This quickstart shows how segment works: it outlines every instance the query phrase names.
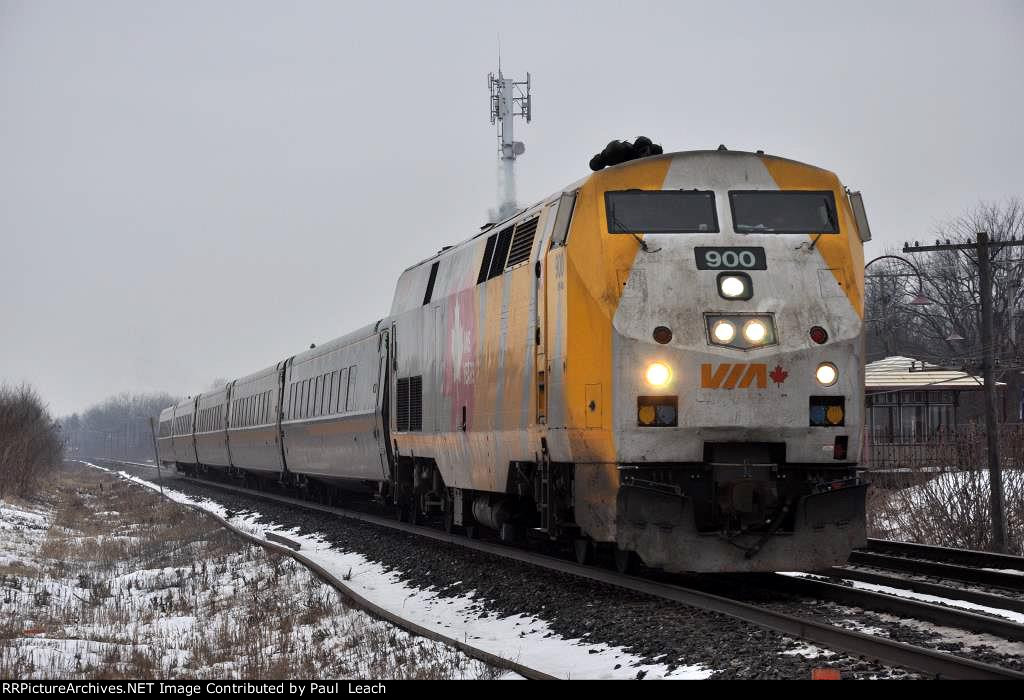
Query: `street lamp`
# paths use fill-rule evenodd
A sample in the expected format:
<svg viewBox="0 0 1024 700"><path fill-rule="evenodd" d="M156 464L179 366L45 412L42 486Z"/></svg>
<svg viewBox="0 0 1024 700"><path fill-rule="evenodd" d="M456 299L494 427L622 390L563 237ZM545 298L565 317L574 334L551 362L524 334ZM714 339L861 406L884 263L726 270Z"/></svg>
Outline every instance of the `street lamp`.
<svg viewBox="0 0 1024 700"><path fill-rule="evenodd" d="M933 303L924 294L922 275L916 266L909 260L901 256L892 254L887 254L876 257L865 264L864 268L865 272L871 265L880 260L885 259L895 259L904 263L913 269L918 281L918 290L909 303L911 305L924 306Z"/></svg>

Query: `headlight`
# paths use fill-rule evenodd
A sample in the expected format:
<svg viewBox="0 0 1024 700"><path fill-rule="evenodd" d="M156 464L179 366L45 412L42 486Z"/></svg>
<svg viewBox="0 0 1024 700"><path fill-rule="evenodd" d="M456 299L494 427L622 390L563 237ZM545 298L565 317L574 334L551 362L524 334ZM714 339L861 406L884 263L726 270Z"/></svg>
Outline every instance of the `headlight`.
<svg viewBox="0 0 1024 700"><path fill-rule="evenodd" d="M822 363L817 368L815 374L816 380L823 386L831 386L835 384L838 378L838 371L834 364L828 363Z"/></svg>
<svg viewBox="0 0 1024 700"><path fill-rule="evenodd" d="M758 320L750 320L744 325L743 334L747 341L753 344L759 344L763 342L767 336L768 332L767 328L764 323Z"/></svg>
<svg viewBox="0 0 1024 700"><path fill-rule="evenodd" d="M720 296L726 299L735 300L746 300L752 298L752 285L750 277L743 273L721 273L718 277L718 289Z"/></svg>
<svg viewBox="0 0 1024 700"><path fill-rule="evenodd" d="M645 380L653 387L662 387L668 384L671 379L671 370L666 364L659 362L653 362L647 368L645 372Z"/></svg>
<svg viewBox="0 0 1024 700"><path fill-rule="evenodd" d="M708 342L714 346L727 347L739 350L760 350L778 343L778 337L773 316L767 313L753 314L733 314L705 313L706 330Z"/></svg>
<svg viewBox="0 0 1024 700"><path fill-rule="evenodd" d="M713 325L712 333L716 341L723 344L731 342L736 334L736 327L732 322L725 320L720 320Z"/></svg>
<svg viewBox="0 0 1024 700"><path fill-rule="evenodd" d="M730 298L734 298L742 296L746 290L746 284L741 278L733 276L725 276L720 281L720 288L723 295Z"/></svg>

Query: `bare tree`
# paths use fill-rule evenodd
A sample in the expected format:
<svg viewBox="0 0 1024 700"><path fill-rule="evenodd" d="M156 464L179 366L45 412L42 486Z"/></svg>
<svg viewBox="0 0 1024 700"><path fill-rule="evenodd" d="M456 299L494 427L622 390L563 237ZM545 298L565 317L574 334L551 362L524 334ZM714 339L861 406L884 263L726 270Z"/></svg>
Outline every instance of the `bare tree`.
<svg viewBox="0 0 1024 700"><path fill-rule="evenodd" d="M52 419L42 401L32 388L26 385L16 387L0 386L0 496L13 495L24 497L34 494L50 472L59 465L63 457L63 439L59 424Z"/></svg>
<svg viewBox="0 0 1024 700"><path fill-rule="evenodd" d="M905 354L937 363L977 371L981 356L979 321L980 296L977 262L972 254L961 251L939 251L909 256L895 250L886 253L896 257L881 259L867 270L865 305L869 361L890 354ZM1020 365L1022 356L1017 326L1024 302L1024 247L1001 247L992 256L995 328L995 356L1003 370ZM987 231L994 242L1024 238L1024 203L1017 197L1000 204L983 203L964 214L937 226L933 235L941 242L975 242L977 231ZM897 258L909 259L912 267Z"/></svg>

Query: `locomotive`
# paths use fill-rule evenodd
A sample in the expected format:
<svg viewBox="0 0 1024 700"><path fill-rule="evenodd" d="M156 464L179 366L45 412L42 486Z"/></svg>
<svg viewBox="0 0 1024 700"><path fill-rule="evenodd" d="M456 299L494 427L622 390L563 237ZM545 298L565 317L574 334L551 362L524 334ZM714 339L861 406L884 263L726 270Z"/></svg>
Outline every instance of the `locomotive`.
<svg viewBox="0 0 1024 700"><path fill-rule="evenodd" d="M865 543L865 485L858 476L863 418L863 242L871 238L861 198L828 170L772 155L720 149L644 156L600 170L402 272L388 317L160 412L159 461L189 473L213 470L257 484L272 481L327 499L352 490L393 507L405 520L432 518L473 535L484 527L508 542L534 537L571 543L580 562L606 550L622 571L641 564L668 571L732 572L818 569L845 562L851 549Z"/></svg>

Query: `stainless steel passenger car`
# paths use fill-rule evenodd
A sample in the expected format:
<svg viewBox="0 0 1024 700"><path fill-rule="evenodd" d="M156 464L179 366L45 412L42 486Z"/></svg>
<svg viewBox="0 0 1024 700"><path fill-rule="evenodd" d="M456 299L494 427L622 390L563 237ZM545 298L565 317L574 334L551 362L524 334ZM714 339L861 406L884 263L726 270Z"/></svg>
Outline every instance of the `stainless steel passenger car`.
<svg viewBox="0 0 1024 700"><path fill-rule="evenodd" d="M172 443L176 463L193 465L198 463L195 448L195 399L191 398L181 402L174 407L172 430Z"/></svg>
<svg viewBox="0 0 1024 700"><path fill-rule="evenodd" d="M158 419L158 435L157 439L158 449L158 458L161 463L166 464L171 464L176 462L173 444L173 431L174 407L172 406L162 410Z"/></svg>
<svg viewBox="0 0 1024 700"><path fill-rule="evenodd" d="M378 483L388 481L389 467L382 420L386 378L386 332L372 325L293 357L286 363L282 428L288 468L291 473L320 479Z"/></svg>
<svg viewBox="0 0 1024 700"><path fill-rule="evenodd" d="M227 436L232 466L249 471L279 474L284 470L283 447L280 432L280 400L284 361L230 383L230 395Z"/></svg>
<svg viewBox="0 0 1024 700"><path fill-rule="evenodd" d="M230 467L231 463L227 440L227 419L229 386L219 390L202 394L198 397L197 404L195 439L197 460L200 464L216 467Z"/></svg>

